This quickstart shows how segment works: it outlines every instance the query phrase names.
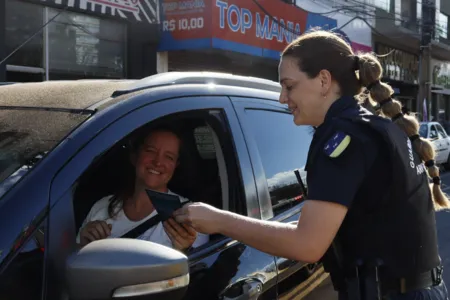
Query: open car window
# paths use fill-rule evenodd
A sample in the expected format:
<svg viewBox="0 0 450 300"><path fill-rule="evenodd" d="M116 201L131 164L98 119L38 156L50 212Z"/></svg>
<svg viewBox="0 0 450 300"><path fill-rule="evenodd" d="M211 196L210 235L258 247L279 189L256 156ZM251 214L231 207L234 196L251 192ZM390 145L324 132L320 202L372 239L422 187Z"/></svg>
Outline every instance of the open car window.
<svg viewBox="0 0 450 300"><path fill-rule="evenodd" d="M8 109L4 107L0 109L0 198L25 175L61 141L76 127L89 117L88 115L79 113L23 108Z"/></svg>

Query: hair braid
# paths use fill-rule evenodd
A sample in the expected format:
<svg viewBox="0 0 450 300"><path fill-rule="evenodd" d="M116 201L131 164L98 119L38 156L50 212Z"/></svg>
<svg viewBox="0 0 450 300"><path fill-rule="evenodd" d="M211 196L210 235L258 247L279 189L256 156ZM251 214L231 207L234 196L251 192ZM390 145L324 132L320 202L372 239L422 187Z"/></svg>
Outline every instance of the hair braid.
<svg viewBox="0 0 450 300"><path fill-rule="evenodd" d="M380 81L382 74L382 66L376 57L368 53L356 56L359 63L359 77L362 85L367 87L367 90L371 99L379 104L381 108L382 115L392 119L392 121L396 124L407 134L411 141L414 150L425 164L427 168L428 174L433 180L431 188L434 202L436 210L450 207L450 203L448 199L441 189L440 182L439 168L435 165L435 151L433 145L427 140L422 138L418 135L419 125L418 121L414 116L404 115L402 112L402 106L400 102L391 98L394 91L389 85Z"/></svg>

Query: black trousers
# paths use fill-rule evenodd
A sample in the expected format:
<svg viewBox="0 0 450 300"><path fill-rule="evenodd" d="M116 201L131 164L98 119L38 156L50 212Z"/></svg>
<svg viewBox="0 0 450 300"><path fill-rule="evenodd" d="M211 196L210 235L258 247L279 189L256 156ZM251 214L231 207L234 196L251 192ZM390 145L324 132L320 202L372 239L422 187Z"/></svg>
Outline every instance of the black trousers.
<svg viewBox="0 0 450 300"><path fill-rule="evenodd" d="M403 294L391 294L384 297L383 300L450 300L448 293L447 288L444 282L439 285L428 288L413 291ZM339 300L348 300L347 294L344 292L339 292ZM372 299L360 299L363 300L374 300Z"/></svg>

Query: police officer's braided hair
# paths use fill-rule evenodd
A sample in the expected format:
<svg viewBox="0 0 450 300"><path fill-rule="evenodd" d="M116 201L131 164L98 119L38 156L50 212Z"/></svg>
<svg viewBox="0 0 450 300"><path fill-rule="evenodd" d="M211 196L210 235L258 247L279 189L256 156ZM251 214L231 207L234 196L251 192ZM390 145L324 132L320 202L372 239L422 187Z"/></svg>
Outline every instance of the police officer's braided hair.
<svg viewBox="0 0 450 300"><path fill-rule="evenodd" d="M402 104L398 101L392 98L393 90L391 86L381 81L383 70L378 58L369 53L354 56L355 63L358 64L360 84L366 88L366 92L372 100L376 102L380 105L381 113L385 117L389 118L405 132L411 140L413 148L427 167L429 176L433 179L432 192L435 205L437 209L450 207L450 202L442 191L440 185L439 169L435 162L435 151L432 145L428 140L424 139L418 135L419 128L419 124L417 120L414 116L404 115L402 112Z"/></svg>

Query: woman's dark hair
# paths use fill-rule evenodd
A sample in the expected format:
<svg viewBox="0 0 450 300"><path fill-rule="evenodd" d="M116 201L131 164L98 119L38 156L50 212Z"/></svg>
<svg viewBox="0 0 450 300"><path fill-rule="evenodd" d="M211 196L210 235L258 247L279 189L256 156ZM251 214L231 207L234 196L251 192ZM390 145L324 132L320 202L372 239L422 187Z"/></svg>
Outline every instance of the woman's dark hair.
<svg viewBox="0 0 450 300"><path fill-rule="evenodd" d="M135 166L131 163L130 158L131 154L137 153L148 137L157 132L168 132L176 136L180 141L178 164L183 160L181 156L183 145L181 135L178 130L168 125L162 125L156 126L149 125L141 128L134 132L127 140L126 146L124 145L126 157L122 157L126 160L125 165L125 169L123 170L121 186L119 187L117 192L111 197L108 209L108 213L111 218L115 217L122 207L123 200L131 197L134 193L136 176L135 175Z"/></svg>
<svg viewBox="0 0 450 300"><path fill-rule="evenodd" d="M328 70L333 79L339 84L341 95L354 96L358 99L368 98L380 105L381 115L389 118L403 130L412 141L413 148L427 167L428 175L433 179L432 194L436 209L450 207L450 202L441 190L440 184L439 169L435 164L435 151L431 142L418 136L419 124L416 117L402 114L402 106L400 102L391 98L394 92L391 86L381 81L383 69L377 57L372 53L355 54L347 43L335 33L317 30L302 35L285 48L281 57L289 56L297 59L299 69L311 78L315 78L321 70ZM367 93L362 93L364 86Z"/></svg>

